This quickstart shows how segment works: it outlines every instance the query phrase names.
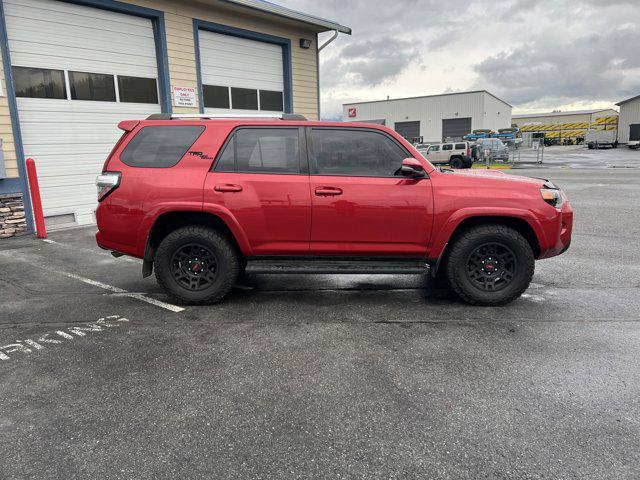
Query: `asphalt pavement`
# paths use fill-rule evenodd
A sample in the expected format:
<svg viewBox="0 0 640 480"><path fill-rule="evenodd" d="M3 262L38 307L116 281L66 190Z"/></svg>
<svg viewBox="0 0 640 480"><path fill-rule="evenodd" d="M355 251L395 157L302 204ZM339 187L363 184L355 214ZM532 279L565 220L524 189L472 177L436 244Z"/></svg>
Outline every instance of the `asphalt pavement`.
<svg viewBox="0 0 640 480"><path fill-rule="evenodd" d="M0 242L0 479L93 478L109 479L184 478L281 479L297 478L544 479L636 479L640 468L640 169L629 168L517 170L519 175L546 176L566 190L576 212L573 246L564 256L538 262L533 284L522 298L505 308L471 308L420 276L255 276L237 287L222 304L202 307L175 306L151 278L141 279L139 260L113 257L94 246L94 227L53 232L47 242L26 237Z"/></svg>

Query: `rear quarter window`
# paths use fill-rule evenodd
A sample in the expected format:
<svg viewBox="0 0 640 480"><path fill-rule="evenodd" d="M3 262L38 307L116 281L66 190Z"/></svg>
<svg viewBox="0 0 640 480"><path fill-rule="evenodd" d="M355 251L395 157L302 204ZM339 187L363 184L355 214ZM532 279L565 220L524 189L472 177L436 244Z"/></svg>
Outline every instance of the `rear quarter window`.
<svg viewBox="0 0 640 480"><path fill-rule="evenodd" d="M205 126L149 126L141 129L125 148L120 157L121 161L128 166L150 168L169 168L175 166L187 152L204 130Z"/></svg>
<svg viewBox="0 0 640 480"><path fill-rule="evenodd" d="M456 144L455 147L456 150L466 150L466 144L462 143L458 143L460 144Z"/></svg>

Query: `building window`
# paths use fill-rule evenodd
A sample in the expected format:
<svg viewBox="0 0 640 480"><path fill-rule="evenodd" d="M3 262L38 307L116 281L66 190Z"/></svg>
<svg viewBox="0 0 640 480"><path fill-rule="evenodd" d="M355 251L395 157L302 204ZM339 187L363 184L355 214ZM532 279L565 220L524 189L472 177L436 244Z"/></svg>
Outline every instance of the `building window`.
<svg viewBox="0 0 640 480"><path fill-rule="evenodd" d="M75 72L69 71L69 78L71 93L71 99L76 100L101 101L116 102L114 77L111 75L81 72Z"/></svg>
<svg viewBox="0 0 640 480"><path fill-rule="evenodd" d="M236 88L231 87L232 107L233 109L244 110L258 110L258 91L254 89Z"/></svg>
<svg viewBox="0 0 640 480"><path fill-rule="evenodd" d="M203 99L205 108L215 108L228 109L230 108L229 93L229 88L227 87L219 86L203 85Z"/></svg>
<svg viewBox="0 0 640 480"><path fill-rule="evenodd" d="M260 92L260 110L281 112L283 109L283 92L262 90Z"/></svg>
<svg viewBox="0 0 640 480"><path fill-rule="evenodd" d="M219 157L215 167L215 171L273 174L300 174L299 132L298 128L243 128L235 132L222 153Z"/></svg>
<svg viewBox="0 0 640 480"><path fill-rule="evenodd" d="M202 126L149 126L140 130L127 146L121 155L121 161L127 165L134 167L159 168L169 168L175 166L183 157L206 128Z"/></svg>
<svg viewBox="0 0 640 480"><path fill-rule="evenodd" d="M158 95L156 79L154 78L148 78L128 76L118 76L118 86L120 102L133 103L139 103L158 104Z"/></svg>
<svg viewBox="0 0 640 480"><path fill-rule="evenodd" d="M66 87L63 70L56 70L22 67L12 67L15 90L16 97L57 99L66 99Z"/></svg>

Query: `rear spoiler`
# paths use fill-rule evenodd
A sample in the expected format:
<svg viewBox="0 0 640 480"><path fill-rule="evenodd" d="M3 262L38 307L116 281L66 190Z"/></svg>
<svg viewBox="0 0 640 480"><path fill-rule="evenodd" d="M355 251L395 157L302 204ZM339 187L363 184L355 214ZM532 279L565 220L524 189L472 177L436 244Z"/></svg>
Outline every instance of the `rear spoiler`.
<svg viewBox="0 0 640 480"><path fill-rule="evenodd" d="M136 126L141 122L137 120L130 120L128 121L122 121L118 124L118 128L124 131L125 132L130 132L136 128Z"/></svg>

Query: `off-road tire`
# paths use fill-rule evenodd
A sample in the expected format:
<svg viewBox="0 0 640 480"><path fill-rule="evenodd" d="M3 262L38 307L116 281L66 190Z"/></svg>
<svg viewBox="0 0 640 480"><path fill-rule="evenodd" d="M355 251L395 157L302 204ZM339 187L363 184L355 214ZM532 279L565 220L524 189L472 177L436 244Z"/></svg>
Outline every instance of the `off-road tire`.
<svg viewBox="0 0 640 480"><path fill-rule="evenodd" d="M455 169L460 169L464 168L464 163L462 158L460 157L453 157L450 161L450 166Z"/></svg>
<svg viewBox="0 0 640 480"><path fill-rule="evenodd" d="M507 304L521 296L529 286L534 273L535 259L531 246L521 234L512 228L498 224L489 224L470 228L463 232L452 245L448 255L446 272L449 283L453 289L463 301L472 305L491 306L499 306ZM510 282L502 289L497 291L487 291L477 287L469 277L467 272L469 259L472 253L480 246L492 243L502 244L512 252L516 259L514 275Z"/></svg>
<svg viewBox="0 0 640 480"><path fill-rule="evenodd" d="M172 232L164 238L157 250L154 261L154 267L156 278L160 286L170 295L181 303L191 305L212 304L220 301L231 289L236 281L241 270L241 258L231 241L224 235L215 230L199 226L179 228ZM203 246L215 256L216 264L216 277L212 284L204 290L192 291L180 285L174 278L172 271L172 259L175 253L182 247L195 244Z"/></svg>

